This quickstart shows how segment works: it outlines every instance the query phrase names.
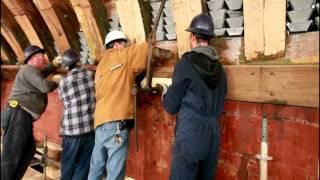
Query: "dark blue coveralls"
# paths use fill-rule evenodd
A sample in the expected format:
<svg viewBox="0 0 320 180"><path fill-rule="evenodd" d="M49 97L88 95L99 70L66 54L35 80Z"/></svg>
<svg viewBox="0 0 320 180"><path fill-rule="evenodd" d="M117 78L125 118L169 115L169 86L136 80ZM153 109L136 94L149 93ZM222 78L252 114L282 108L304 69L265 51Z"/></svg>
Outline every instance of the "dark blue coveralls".
<svg viewBox="0 0 320 180"><path fill-rule="evenodd" d="M178 114L175 131L175 141L173 147L173 152L171 165L170 180L210 180L214 179L215 173L215 169L217 165L220 139L220 133L218 120L219 116L223 111L224 99L227 90L226 81L226 75L216 55L216 51L212 48L208 46L202 46L190 52L185 54L182 58L176 65L174 70L172 83L164 97L164 107L166 111L172 114Z"/></svg>

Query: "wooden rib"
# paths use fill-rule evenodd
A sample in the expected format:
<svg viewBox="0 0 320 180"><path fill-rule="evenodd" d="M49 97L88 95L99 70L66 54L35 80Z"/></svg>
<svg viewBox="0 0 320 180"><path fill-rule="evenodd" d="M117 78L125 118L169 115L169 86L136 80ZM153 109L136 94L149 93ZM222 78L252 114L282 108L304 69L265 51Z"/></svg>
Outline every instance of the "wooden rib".
<svg viewBox="0 0 320 180"><path fill-rule="evenodd" d="M15 19L24 32L28 39L31 44L36 45L42 47L44 47L40 40L40 39L33 26L32 25L32 24L22 9L18 4L11 0L3 0L4 5L7 6L10 11L14 16Z"/></svg>

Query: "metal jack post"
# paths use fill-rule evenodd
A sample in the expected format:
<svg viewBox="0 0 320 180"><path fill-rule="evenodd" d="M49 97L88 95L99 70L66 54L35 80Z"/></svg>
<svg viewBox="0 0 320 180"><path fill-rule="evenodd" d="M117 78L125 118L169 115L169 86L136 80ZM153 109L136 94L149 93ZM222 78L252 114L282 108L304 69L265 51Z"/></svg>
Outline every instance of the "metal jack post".
<svg viewBox="0 0 320 180"><path fill-rule="evenodd" d="M260 154L256 155L256 158L260 160L260 180L267 180L267 171L268 173L267 166L267 161L273 159L272 157L268 156L268 151L267 134L267 130L268 132L267 125L267 119L265 115L263 115L262 124L262 138L261 145Z"/></svg>

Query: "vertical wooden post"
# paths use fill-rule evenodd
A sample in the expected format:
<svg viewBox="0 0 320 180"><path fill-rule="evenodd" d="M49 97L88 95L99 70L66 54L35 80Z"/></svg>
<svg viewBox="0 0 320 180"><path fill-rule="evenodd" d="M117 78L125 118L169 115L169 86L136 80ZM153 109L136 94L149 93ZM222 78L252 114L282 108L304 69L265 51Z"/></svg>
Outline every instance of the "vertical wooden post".
<svg viewBox="0 0 320 180"><path fill-rule="evenodd" d="M264 27L263 18L264 14L263 12L264 0L244 0L243 2L244 24L244 33L245 51L245 55L247 60L256 59L259 55L263 55L264 53Z"/></svg>
<svg viewBox="0 0 320 180"><path fill-rule="evenodd" d="M136 0L117 0L116 3L116 7L122 29L122 30L126 35L130 41L130 42L135 43L144 42L146 39L144 26L141 12L139 2Z"/></svg>
<svg viewBox="0 0 320 180"><path fill-rule="evenodd" d="M284 55L285 47L285 42L286 20L286 1L282 0L265 0L264 3L265 3L264 8L264 32L265 46L264 50L266 56L270 56L279 57Z"/></svg>
<svg viewBox="0 0 320 180"><path fill-rule="evenodd" d="M244 5L243 9L244 13L244 28L245 50L245 55L247 60L250 60L260 58L268 59L273 58L277 58L284 55L285 47L285 37L286 9L286 1L280 0L244 0Z"/></svg>
<svg viewBox="0 0 320 180"><path fill-rule="evenodd" d="M202 12L202 5L201 0L190 0L186 1L178 0L170 0L171 2L173 17L176 24L175 29L176 29L177 39L177 44L179 57L181 57L185 52L190 50L190 45L189 40L190 42L190 37L189 33L185 31L189 26L191 21L193 18L195 16Z"/></svg>
<svg viewBox="0 0 320 180"><path fill-rule="evenodd" d="M91 6L89 0L70 0L70 1L75 12L81 28L85 36L86 41L87 41L90 52L89 56L94 60L100 59L100 55L104 49L102 40L99 29L94 16L92 7Z"/></svg>

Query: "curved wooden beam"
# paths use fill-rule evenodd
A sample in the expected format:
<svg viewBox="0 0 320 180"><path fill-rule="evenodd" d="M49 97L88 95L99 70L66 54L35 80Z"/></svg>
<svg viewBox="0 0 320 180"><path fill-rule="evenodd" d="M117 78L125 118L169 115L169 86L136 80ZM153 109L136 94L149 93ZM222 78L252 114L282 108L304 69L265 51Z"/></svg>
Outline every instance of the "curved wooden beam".
<svg viewBox="0 0 320 180"><path fill-rule="evenodd" d="M93 13L94 9L89 2L91 0L70 0L70 1L75 12L81 28L84 34L86 40L88 44L88 47L90 51L89 57L94 60L100 59L101 53L104 49L102 37L99 30L95 17Z"/></svg>
<svg viewBox="0 0 320 180"><path fill-rule="evenodd" d="M30 43L37 46L44 47L40 40L40 39L34 28L32 24L20 6L18 6L18 4L11 0L2 0L3 4L0 4L7 7L14 16L15 19L22 29L27 37Z"/></svg>
<svg viewBox="0 0 320 180"><path fill-rule="evenodd" d="M3 1L10 10L14 16L17 16L15 18L23 30L31 43L37 45L46 49L49 59L53 59L57 54L53 44L54 40L50 31L48 27L37 8L33 2L34 1L8 0L3 0Z"/></svg>
<svg viewBox="0 0 320 180"><path fill-rule="evenodd" d="M56 13L52 6L52 5L51 1L47 0L33 0L33 1L38 9L49 29L55 41L57 47L60 53L63 53L66 49L70 48L70 44L67 38L67 36Z"/></svg>

